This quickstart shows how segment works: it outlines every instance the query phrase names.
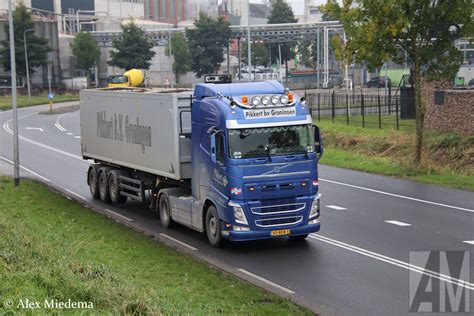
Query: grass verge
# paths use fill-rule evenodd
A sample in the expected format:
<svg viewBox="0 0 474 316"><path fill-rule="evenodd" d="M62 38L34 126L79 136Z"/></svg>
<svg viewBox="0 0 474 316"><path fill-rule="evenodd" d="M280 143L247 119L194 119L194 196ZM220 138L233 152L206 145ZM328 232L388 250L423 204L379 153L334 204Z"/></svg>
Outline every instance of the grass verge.
<svg viewBox="0 0 474 316"><path fill-rule="evenodd" d="M420 167L415 166L413 160L415 139L413 133L408 131L398 131L391 129L364 128L347 125L343 123L322 120L317 123L323 132L326 151L320 163L334 166L374 173L411 179L421 182L474 191L474 140L474 136L461 136L456 134L442 133L427 133L425 137L425 145L423 159Z"/></svg>
<svg viewBox="0 0 474 316"><path fill-rule="evenodd" d="M28 100L28 96L19 95L17 99L17 104L18 108L36 105L44 104L49 103L49 99L48 99L47 95L36 95L31 97L31 101ZM71 101L75 101L79 100L79 94L64 94L62 95L55 95L53 101L53 108L55 103ZM12 105L12 100L10 95L5 95L0 98L0 110L6 110L11 109Z"/></svg>
<svg viewBox="0 0 474 316"><path fill-rule="evenodd" d="M15 189L10 178L0 177L0 208L1 212L0 221L0 314L7 312L4 302L10 298L16 307L21 299L40 302L53 299L60 301L92 302L94 308L85 312L92 314L190 314L197 315L220 314L311 314L311 312L277 296L209 267L205 264L169 248L143 235L110 220L51 191L44 185L24 179L20 187ZM42 309L42 313L62 312L78 314L84 310L64 310ZM13 312L27 312L14 307Z"/></svg>

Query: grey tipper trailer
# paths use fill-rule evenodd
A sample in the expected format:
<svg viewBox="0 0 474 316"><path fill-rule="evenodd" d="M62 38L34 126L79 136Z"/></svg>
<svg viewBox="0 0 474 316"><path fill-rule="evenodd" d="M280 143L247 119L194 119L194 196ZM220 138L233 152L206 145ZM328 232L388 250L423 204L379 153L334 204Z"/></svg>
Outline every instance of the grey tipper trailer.
<svg viewBox="0 0 474 316"><path fill-rule="evenodd" d="M91 159L95 161L88 172L88 183L99 181L95 194L91 186L92 194L105 200L111 200L115 203L123 203L127 198L148 202L145 191L150 188L150 184L160 178L175 182L179 186L188 187L191 176L191 112L192 90L176 90L169 92L157 89L137 89L128 91L90 90L83 90L80 94L81 150L83 159ZM108 181L107 184L117 186L115 197L112 192L100 192L101 181ZM105 175L110 173L113 179L109 180ZM104 173L104 180L99 176Z"/></svg>

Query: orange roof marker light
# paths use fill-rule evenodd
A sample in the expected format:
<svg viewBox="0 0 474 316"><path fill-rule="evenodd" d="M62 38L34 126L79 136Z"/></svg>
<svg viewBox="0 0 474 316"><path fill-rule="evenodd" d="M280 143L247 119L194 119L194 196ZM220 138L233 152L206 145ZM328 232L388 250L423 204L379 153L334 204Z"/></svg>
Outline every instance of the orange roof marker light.
<svg viewBox="0 0 474 316"><path fill-rule="evenodd" d="M291 103L294 101L294 94L291 92L289 92L288 95L288 102Z"/></svg>
<svg viewBox="0 0 474 316"><path fill-rule="evenodd" d="M246 96L242 96L242 104L247 105L248 105L248 97Z"/></svg>

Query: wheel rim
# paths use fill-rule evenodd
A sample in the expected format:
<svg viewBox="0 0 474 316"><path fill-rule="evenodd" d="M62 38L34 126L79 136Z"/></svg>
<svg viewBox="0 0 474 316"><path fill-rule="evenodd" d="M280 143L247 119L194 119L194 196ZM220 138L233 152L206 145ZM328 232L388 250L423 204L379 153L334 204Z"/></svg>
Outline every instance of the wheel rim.
<svg viewBox="0 0 474 316"><path fill-rule="evenodd" d="M110 190L110 194L113 200L115 200L117 196L118 192L118 184L115 176L111 176Z"/></svg>
<svg viewBox="0 0 474 316"><path fill-rule="evenodd" d="M94 172L92 169L89 174L89 185L92 192L96 191L96 178L94 174Z"/></svg>
<svg viewBox="0 0 474 316"><path fill-rule="evenodd" d="M209 229L210 233L213 238L217 235L217 228L216 221L214 216L212 216L209 221Z"/></svg>
<svg viewBox="0 0 474 316"><path fill-rule="evenodd" d="M100 186L100 191L103 197L104 196L106 195L106 191L105 178L103 174L103 172L99 178L100 185L99 188Z"/></svg>

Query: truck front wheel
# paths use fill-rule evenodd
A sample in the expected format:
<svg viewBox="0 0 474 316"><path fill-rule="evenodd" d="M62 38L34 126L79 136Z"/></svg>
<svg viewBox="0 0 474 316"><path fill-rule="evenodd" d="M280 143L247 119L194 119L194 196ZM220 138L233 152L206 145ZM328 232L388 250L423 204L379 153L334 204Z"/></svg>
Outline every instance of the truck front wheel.
<svg viewBox="0 0 474 316"><path fill-rule="evenodd" d="M206 231L208 239L210 245L217 248L223 246L223 240L221 230L221 225L219 216L216 208L212 204L208 209L206 215Z"/></svg>
<svg viewBox="0 0 474 316"><path fill-rule="evenodd" d="M161 194L159 198L158 206L158 210L160 218L161 223L164 228L168 228L172 226L171 212L169 200L166 194Z"/></svg>

